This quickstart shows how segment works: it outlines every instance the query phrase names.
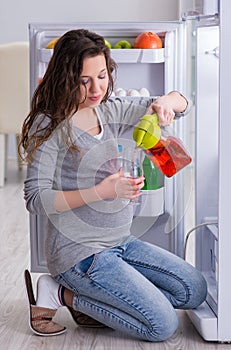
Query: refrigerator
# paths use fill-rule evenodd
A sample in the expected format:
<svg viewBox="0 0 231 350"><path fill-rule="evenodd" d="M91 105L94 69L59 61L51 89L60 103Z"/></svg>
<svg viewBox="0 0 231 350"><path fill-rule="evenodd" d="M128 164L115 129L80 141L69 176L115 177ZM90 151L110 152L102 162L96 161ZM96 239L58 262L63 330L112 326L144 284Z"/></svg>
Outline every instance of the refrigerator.
<svg viewBox="0 0 231 350"><path fill-rule="evenodd" d="M133 43L136 36L145 31L152 31L158 33L163 43L163 49L111 49L111 54L118 66L114 89L122 88L127 91L131 89L140 89L144 87L150 92L151 99L177 89L186 95L186 63L187 57L185 49L187 30L186 21L173 22L135 23L115 22L101 23L97 22L64 24L34 23L29 24L30 42L30 76L31 96L42 78L54 50L44 48L53 39L60 36L69 30L79 28L84 28L96 32L101 35L113 45L119 40L128 40ZM161 246L179 255L183 255L183 235L178 232L183 232L184 194L181 190L186 173L183 170L174 178L164 180L164 186L143 194L141 206L135 210L132 228L132 233L137 236ZM31 269L35 272L47 271L44 253L44 228L46 224L47 217L31 215L30 220L31 244ZM184 140L184 133L186 118L181 118L175 123L174 128L177 134ZM138 102L141 98L145 100L145 97L136 97L127 96L122 99L133 99Z"/></svg>
<svg viewBox="0 0 231 350"><path fill-rule="evenodd" d="M189 115L174 122L173 129L182 140L191 153L193 160L190 165L171 178L164 178L164 185L143 195L145 199L134 213L132 232L135 236L142 231L142 239L162 247L186 259L190 243L195 251L192 262L204 275L208 284L208 298L198 309L187 311L188 315L202 337L208 341L231 341L231 331L223 331L227 316L231 312L227 293L223 296L222 292L224 288L219 277L226 266L222 258L222 236L219 232L219 222L222 218L219 214L219 196L221 189L219 182L219 113L218 109L219 83L219 18L216 14L201 16L192 13L183 15L182 20L170 22L124 22L56 23L33 23L29 24L30 42L30 76L31 96L45 72L53 51L45 48L46 43L72 29L84 28L98 33L113 44L121 40L128 40L132 42L137 35L146 31L152 31L159 34L163 43L163 49L111 49L111 53L118 66L115 88L122 88L126 90L146 88L154 98L176 89L193 100L193 108ZM47 219L41 215L30 215L31 272L47 272L44 251L44 238ZM225 314L219 310L227 302L227 310ZM122 98L138 100L146 97L129 97Z"/></svg>

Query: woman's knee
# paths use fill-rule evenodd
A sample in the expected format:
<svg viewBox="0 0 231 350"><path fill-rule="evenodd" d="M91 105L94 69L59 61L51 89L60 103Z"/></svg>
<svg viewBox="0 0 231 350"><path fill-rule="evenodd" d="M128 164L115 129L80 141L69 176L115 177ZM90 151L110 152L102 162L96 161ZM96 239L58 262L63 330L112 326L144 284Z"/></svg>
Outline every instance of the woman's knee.
<svg viewBox="0 0 231 350"><path fill-rule="evenodd" d="M164 341L168 339L174 334L177 329L179 324L178 322L178 318L177 314L173 308L171 311L164 315L159 315L159 321L152 324L151 325L149 329L148 336L148 340L153 342L157 342Z"/></svg>
<svg viewBox="0 0 231 350"><path fill-rule="evenodd" d="M205 279L202 274L198 271L199 276L198 277L198 281L196 286L195 284L195 292L196 298L195 296L194 305L191 307L194 308L198 306L203 302L205 301L207 294L207 283Z"/></svg>
<svg viewBox="0 0 231 350"><path fill-rule="evenodd" d="M188 300L185 304L183 308L195 308L205 301L207 294L207 285L206 281L201 272L195 269L194 270L190 276L191 280L191 283L189 289L188 296Z"/></svg>

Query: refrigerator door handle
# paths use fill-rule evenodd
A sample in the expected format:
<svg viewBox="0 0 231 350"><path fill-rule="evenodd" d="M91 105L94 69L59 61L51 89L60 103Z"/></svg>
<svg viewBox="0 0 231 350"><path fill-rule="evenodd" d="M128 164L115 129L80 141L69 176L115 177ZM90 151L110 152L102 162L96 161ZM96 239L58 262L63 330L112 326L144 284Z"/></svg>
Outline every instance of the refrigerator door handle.
<svg viewBox="0 0 231 350"><path fill-rule="evenodd" d="M219 58L219 47L215 47L215 48L211 50L205 51L205 54L209 55L213 55L218 58Z"/></svg>

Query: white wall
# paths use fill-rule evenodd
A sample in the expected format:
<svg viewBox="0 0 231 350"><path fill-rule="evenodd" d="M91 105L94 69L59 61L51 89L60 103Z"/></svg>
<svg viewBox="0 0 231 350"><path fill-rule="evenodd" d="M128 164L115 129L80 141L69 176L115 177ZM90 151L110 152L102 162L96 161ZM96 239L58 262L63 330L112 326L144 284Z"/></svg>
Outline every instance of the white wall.
<svg viewBox="0 0 231 350"><path fill-rule="evenodd" d="M67 0L63 1L59 0L2 0L0 7L0 44L11 41L28 40L28 23L33 22L78 22L101 21L141 21L174 20L178 19L179 8L179 0L96 0Z"/></svg>

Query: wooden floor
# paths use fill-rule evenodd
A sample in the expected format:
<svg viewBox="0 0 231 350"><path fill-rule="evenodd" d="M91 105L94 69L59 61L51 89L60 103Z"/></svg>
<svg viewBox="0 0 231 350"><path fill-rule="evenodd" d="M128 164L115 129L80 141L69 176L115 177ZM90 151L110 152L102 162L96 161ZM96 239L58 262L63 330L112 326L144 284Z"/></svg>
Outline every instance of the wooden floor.
<svg viewBox="0 0 231 350"><path fill-rule="evenodd" d="M231 349L231 344L221 344L205 342L200 336L192 325L185 312L179 312L180 325L178 330L171 339L162 343L150 343L131 339L115 331L108 329L91 329L76 327L65 307L60 309L56 315L56 319L67 327L68 331L64 334L56 337L40 337L33 334L30 330L28 324L28 305L24 286L23 273L25 269L30 267L29 234L28 215L25 209L23 197L23 180L25 176L25 171L19 172L12 159L8 165L8 177L5 187L0 189L0 277L0 349L15 350L43 350L47 349L62 350L145 350L167 350L171 349L178 350L217 350ZM33 281L35 282L39 275L33 273Z"/></svg>

